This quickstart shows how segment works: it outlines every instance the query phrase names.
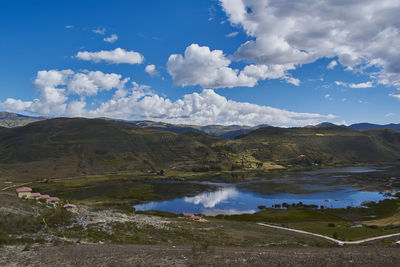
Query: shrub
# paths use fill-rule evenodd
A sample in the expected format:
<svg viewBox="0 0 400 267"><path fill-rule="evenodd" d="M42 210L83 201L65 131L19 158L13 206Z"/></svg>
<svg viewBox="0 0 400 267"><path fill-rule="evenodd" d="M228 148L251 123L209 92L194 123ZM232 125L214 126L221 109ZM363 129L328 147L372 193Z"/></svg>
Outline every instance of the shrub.
<svg viewBox="0 0 400 267"><path fill-rule="evenodd" d="M203 167L192 168L192 171L195 172L206 172L210 171L210 168L205 166Z"/></svg>
<svg viewBox="0 0 400 267"><path fill-rule="evenodd" d="M49 211L42 217L48 226L71 225L72 221L72 213L68 211L61 206L58 206L58 207Z"/></svg>

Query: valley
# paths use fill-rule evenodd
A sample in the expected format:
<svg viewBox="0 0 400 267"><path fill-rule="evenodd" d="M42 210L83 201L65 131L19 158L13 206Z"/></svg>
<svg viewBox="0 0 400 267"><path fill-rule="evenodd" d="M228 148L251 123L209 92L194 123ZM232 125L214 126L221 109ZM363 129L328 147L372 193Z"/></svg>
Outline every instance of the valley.
<svg viewBox="0 0 400 267"><path fill-rule="evenodd" d="M0 129L0 199L1 207L0 244L17 247L29 244L27 250L38 249L37 244L83 245L98 244L132 244L153 246L180 246L193 247L194 255L213 252L215 248L227 247L249 249L276 247L288 248L301 247L334 248L337 244L328 240L290 231L268 228L259 223L265 223L288 229L307 231L347 242L399 233L400 202L399 197L400 179L397 161L400 156L400 133L393 130L350 130L338 127L316 128L260 128L233 140L192 132L177 133L115 123L100 119L65 119L61 118L35 122L22 127ZM15 188L28 185L33 191L59 197L61 205L54 207L31 200L15 198ZM350 246L375 247L397 247L395 237ZM68 211L61 206L70 202L78 207L75 212ZM193 213L194 219L184 216L185 213Z"/></svg>

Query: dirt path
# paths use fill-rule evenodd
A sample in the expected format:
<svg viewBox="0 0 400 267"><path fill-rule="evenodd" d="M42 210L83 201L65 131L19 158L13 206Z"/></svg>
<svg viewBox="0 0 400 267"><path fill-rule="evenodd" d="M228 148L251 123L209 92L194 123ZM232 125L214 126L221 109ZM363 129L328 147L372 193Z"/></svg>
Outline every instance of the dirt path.
<svg viewBox="0 0 400 267"><path fill-rule="evenodd" d="M34 183L35 182L29 182L21 184L16 184L2 188L1 190L0 188L0 191L4 191L8 189L16 187L20 187L26 185Z"/></svg>
<svg viewBox="0 0 400 267"><path fill-rule="evenodd" d="M3 187L5 188L0 189L0 191L4 191L9 189L12 188L19 187L31 184L39 183L43 183L43 179L34 181L30 182L26 182L21 184L14 184L9 186ZM86 176L77 176L75 177L71 177L59 178L51 179L52 182L57 181L69 180L82 178Z"/></svg>
<svg viewBox="0 0 400 267"><path fill-rule="evenodd" d="M343 241L339 240L323 235L305 231L282 227L268 224L264 223L256 223L259 225L289 231L310 235L326 239L340 245L349 244L359 244L376 240L388 238L398 236L400 236L400 233L398 233L387 235L374 237L355 241Z"/></svg>

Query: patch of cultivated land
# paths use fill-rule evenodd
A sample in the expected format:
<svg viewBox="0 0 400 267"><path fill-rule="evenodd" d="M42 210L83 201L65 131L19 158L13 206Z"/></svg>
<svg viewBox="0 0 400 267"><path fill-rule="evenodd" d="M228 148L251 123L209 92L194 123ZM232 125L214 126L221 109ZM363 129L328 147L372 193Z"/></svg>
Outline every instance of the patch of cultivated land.
<svg viewBox="0 0 400 267"><path fill-rule="evenodd" d="M392 216L386 218L375 220L368 221L367 220L366 225L387 226L386 225L400 226L400 211Z"/></svg>
<svg viewBox="0 0 400 267"><path fill-rule="evenodd" d="M400 262L400 256L399 249L393 248L376 248L372 247L354 248L260 248L211 247L207 248L185 246L176 247L172 246L143 245L86 244L82 245L56 246L12 246L0 248L0 265L15 266L141 266L269 266L357 266L397 266Z"/></svg>

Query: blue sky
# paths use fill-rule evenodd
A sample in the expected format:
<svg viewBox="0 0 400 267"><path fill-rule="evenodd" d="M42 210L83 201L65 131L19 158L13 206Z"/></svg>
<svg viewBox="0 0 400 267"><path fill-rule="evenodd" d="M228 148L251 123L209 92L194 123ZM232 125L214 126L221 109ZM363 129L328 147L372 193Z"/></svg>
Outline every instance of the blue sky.
<svg viewBox="0 0 400 267"><path fill-rule="evenodd" d="M306 0L294 5L287 1L245 0L177 1L6 1L0 3L0 59L0 109L18 113L49 116L115 117L125 119L143 119L190 124L267 124L283 126L307 125L325 121L340 123L370 122L383 123L398 122L400 117L398 88L400 88L400 20L397 15L400 10L398 1L384 1L379 5L374 1L335 4L327 3L317 4Z"/></svg>

